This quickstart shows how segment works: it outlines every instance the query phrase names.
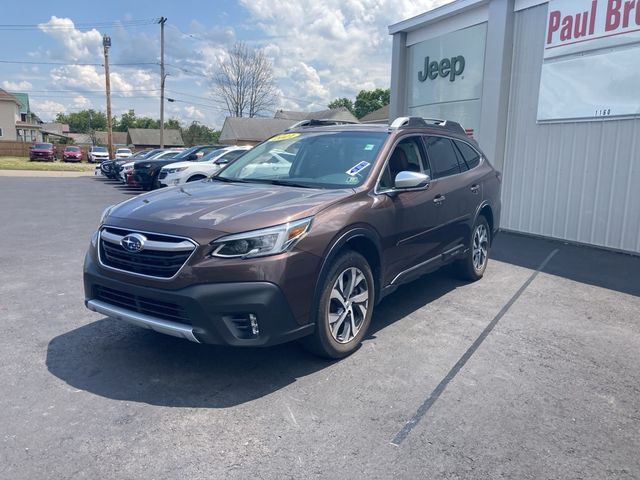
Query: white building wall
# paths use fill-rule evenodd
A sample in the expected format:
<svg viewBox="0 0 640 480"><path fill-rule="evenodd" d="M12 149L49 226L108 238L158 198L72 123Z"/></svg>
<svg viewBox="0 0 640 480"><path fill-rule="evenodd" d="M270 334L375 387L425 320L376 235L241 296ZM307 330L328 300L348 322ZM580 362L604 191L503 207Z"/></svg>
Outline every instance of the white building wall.
<svg viewBox="0 0 640 480"><path fill-rule="evenodd" d="M541 124L536 123L539 85L542 65L547 4L516 12L513 46L512 67L504 159L501 228L640 253L640 138L640 119Z"/></svg>

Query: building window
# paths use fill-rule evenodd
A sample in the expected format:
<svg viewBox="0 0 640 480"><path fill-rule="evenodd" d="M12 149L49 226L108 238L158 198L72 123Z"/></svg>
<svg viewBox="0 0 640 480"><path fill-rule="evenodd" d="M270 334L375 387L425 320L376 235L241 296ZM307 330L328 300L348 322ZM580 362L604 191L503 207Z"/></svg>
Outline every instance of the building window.
<svg viewBox="0 0 640 480"><path fill-rule="evenodd" d="M3 130L4 129L0 128L0 138L3 137Z"/></svg>

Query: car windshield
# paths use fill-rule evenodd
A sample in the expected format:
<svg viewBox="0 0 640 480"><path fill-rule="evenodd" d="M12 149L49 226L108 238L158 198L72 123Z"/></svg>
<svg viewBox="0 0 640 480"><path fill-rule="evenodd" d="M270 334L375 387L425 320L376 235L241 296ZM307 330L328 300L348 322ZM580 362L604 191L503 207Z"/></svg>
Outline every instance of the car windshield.
<svg viewBox="0 0 640 480"><path fill-rule="evenodd" d="M319 188L350 188L360 185L370 174L374 160L387 137L387 132L355 132L317 131L315 132L289 133L277 135L250 150L221 172L218 177L224 180L247 182L283 184Z"/></svg>
<svg viewBox="0 0 640 480"><path fill-rule="evenodd" d="M35 144L33 148L38 149L50 149L54 146L52 144L46 143L37 143L39 144Z"/></svg>
<svg viewBox="0 0 640 480"><path fill-rule="evenodd" d="M76 152L80 151L80 148L78 147L72 146L64 148L67 151L71 151Z"/></svg>
<svg viewBox="0 0 640 480"><path fill-rule="evenodd" d="M107 149L104 147L93 147L92 151L95 152L107 152Z"/></svg>

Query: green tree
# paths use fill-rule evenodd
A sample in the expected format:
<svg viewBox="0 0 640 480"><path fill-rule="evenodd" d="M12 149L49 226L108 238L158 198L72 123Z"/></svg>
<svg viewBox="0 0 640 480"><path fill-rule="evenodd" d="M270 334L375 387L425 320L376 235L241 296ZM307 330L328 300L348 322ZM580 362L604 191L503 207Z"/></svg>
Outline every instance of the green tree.
<svg viewBox="0 0 640 480"><path fill-rule="evenodd" d="M172 118L166 121L165 121L164 125L165 129L173 129L180 130L181 128L181 124L179 120L177 119Z"/></svg>
<svg viewBox="0 0 640 480"><path fill-rule="evenodd" d="M186 146L191 146L201 144L217 143L219 139L220 133L202 124L197 121L193 121L188 128L181 130L183 140Z"/></svg>
<svg viewBox="0 0 640 480"><path fill-rule="evenodd" d="M127 112L122 114L118 120L117 118L113 125L113 131L126 132L130 128L135 128L136 122L137 121L135 113L133 109L132 109Z"/></svg>
<svg viewBox="0 0 640 480"><path fill-rule="evenodd" d="M351 113L355 115L353 101L345 97L337 98L328 104L328 109L337 109L343 107L350 111Z"/></svg>
<svg viewBox="0 0 640 480"><path fill-rule="evenodd" d="M355 116L359 119L372 112L381 108L390 103L390 89L382 89L378 88L373 90L361 90L357 96L354 104Z"/></svg>
<svg viewBox="0 0 640 480"><path fill-rule="evenodd" d="M58 113L56 116L56 122L68 124L71 132L76 133L90 133L96 130L105 130L107 123L106 114L90 109L66 114L64 113Z"/></svg>

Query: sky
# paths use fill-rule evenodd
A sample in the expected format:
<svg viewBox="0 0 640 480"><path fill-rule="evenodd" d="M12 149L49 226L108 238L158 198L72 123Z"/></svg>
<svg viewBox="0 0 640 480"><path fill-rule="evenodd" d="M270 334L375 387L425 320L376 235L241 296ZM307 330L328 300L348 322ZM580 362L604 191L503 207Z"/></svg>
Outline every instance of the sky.
<svg viewBox="0 0 640 480"><path fill-rule="evenodd" d="M10 2L3 5L0 23L0 87L6 90L29 93L31 109L45 121L52 121L58 112L73 112L88 108L106 111L102 42L102 34L111 36L110 64L113 114L118 116L132 108L138 116L160 117L160 27L157 21L162 15L167 18L165 29L166 96L175 101L165 103L165 118L175 118L187 125L195 121L220 129L227 113L220 99L213 94L211 79L232 43L244 42L252 48L263 50L273 65L277 96L274 109L309 111L324 109L331 100L341 97L354 98L361 89L389 88L392 39L387 30L388 25L423 13L450 0L344 0L300 1L290 0L142 1L138 0L101 2L68 0L57 2L37 0L28 3Z"/></svg>

